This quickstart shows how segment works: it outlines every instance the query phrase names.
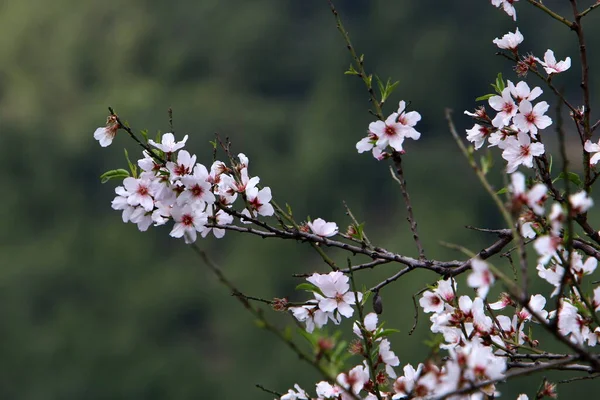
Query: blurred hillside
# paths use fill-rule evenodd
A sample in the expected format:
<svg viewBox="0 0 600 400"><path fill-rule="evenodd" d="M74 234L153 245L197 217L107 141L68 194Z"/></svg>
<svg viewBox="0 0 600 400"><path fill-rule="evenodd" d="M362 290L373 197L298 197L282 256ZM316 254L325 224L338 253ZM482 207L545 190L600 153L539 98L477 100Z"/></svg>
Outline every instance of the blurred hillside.
<svg viewBox="0 0 600 400"><path fill-rule="evenodd" d="M0 126L2 147L0 257L0 395L2 399L269 399L253 385L258 383L282 392L297 382L309 389L317 377L270 335L262 331L181 241L169 238L167 229L156 228L142 234L110 208L115 183L100 184L98 176L106 170L125 166L122 147L138 156L138 149L121 133L109 149L102 149L91 135L96 127L103 125L110 105L137 130L169 131L167 108L173 107L176 135L190 134L188 145L207 164L212 156L208 142L216 132L231 138L235 151L249 155L251 172L272 188L276 201L293 205L295 215L320 217L348 225L341 200L346 200L374 242L407 255L415 255L400 192L386 166L354 148L371 121L366 93L359 79L342 74L351 62L326 2L302 0L104 1L40 0L0 1ZM406 144L405 169L414 209L429 258L452 259L462 256L439 245L440 240L478 249L494 240L465 229L464 225L498 227L502 224L489 199L477 183L449 135L444 118L444 107L452 107L460 131L473 125L461 112L475 107L475 97L485 93L498 72L517 80L506 60L496 56L492 39L515 29L512 20L485 1L344 1L337 6L358 51L365 54L367 70L401 81L384 112L390 113L403 98L424 116L418 127L423 139ZM201 243L247 295L297 298L293 273L325 271L316 255L300 244L262 240L229 232L224 240L209 239ZM402 331L392 343L402 363L419 361L426 353L427 319L422 317L416 335L406 335L413 323L412 294L437 278L431 274L417 273L383 291L388 325ZM516 4L525 47L540 56L550 46L561 59L570 54L575 66L558 81L577 104L578 71L576 38L562 26L532 9L524 1ZM367 287L393 274L399 267L388 265L357 277ZM599 14L590 16L587 34L592 50L597 48ZM568 7L567 1L545 1L558 12ZM283 314L267 314L282 326L292 321ZM596 54L592 54L592 67L600 63ZM493 178L501 188L502 175Z"/></svg>

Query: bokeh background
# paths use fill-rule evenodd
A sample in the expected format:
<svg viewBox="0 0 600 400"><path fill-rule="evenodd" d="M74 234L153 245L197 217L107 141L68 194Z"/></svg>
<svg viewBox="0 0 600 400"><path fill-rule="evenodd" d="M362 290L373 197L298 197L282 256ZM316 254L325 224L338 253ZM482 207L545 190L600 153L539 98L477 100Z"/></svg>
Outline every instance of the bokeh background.
<svg viewBox="0 0 600 400"><path fill-rule="evenodd" d="M260 328L181 241L170 238L165 227L141 233L110 208L115 182L100 185L99 174L125 165L122 148L139 155L136 145L121 133L110 148L102 150L91 134L103 125L110 105L136 130L169 131L167 108L173 107L176 135L190 134L189 146L205 164L211 161L210 141L215 132L231 138L235 150L251 157L250 172L271 188L277 201L291 204L297 217L321 217L348 226L341 200L346 200L372 240L401 254L416 255L398 186L389 176L388 164L357 153L354 147L373 120L362 81L342 74L351 62L325 0L89 1L7 0L0 2L0 142L2 146L0 253L0 397L4 399L271 399L253 385L260 384L283 393L296 382L311 390L318 377L282 344ZM499 227L503 225L489 198L472 175L451 138L444 119L444 107L453 107L460 132L473 125L461 112L475 107L475 97L487 93L498 71L516 81L508 61L495 55L492 39L516 28L511 19L485 1L339 0L338 9L359 53L365 53L367 70L401 81L384 112L392 112L400 99L410 100L423 117L418 127L423 139L406 143L405 169L414 210L429 258L452 259L463 256L439 244L442 240L478 250L495 239L464 229L464 225ZM229 233L223 241L208 239L200 243L248 296L304 298L293 290L300 281L291 274L327 270L308 246ZM386 325L401 330L391 342L402 363L422 360L427 354L428 319L422 315L415 335L407 336L413 322L412 294L437 279L434 275L417 271L383 291ZM575 66L555 81L579 105L576 36L523 1L516 3L520 29L526 37L522 48L541 56L550 47L561 59L570 54ZM592 68L598 65L598 14L586 18ZM367 287L397 272L399 265L387 265L356 276ZM518 381L502 389L507 399L526 389L532 397L541 377ZM593 381L559 388L571 398L594 387ZM267 315L281 328L292 322L289 316L272 312ZM568 1L545 1L546 5L568 14ZM500 189L503 178L499 172L491 177ZM499 170L504 163L494 150ZM533 75L528 82L540 84Z"/></svg>

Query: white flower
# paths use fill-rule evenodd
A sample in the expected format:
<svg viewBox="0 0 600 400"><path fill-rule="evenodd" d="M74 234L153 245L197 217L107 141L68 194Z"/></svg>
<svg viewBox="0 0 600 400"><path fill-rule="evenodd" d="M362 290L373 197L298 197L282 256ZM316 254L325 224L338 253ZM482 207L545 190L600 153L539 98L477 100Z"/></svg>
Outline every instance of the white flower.
<svg viewBox="0 0 600 400"><path fill-rule="evenodd" d="M124 178L123 184L129 195L127 199L128 204L132 206L137 206L139 205L147 211L152 211L154 207L154 200L152 196L151 182L146 179L138 179L131 177Z"/></svg>
<svg viewBox="0 0 600 400"><path fill-rule="evenodd" d="M589 332L589 328L585 323L584 318L579 313L576 307L570 303L570 301L563 299L562 305L559 309L558 318L558 326L560 334L566 336L571 334L570 340L581 345L584 341L584 330L586 327Z"/></svg>
<svg viewBox="0 0 600 400"><path fill-rule="evenodd" d="M588 196L588 195L584 190L575 194L569 196L569 200L571 204L573 213L577 215L577 214L581 214L586 212L594 205L592 198Z"/></svg>
<svg viewBox="0 0 600 400"><path fill-rule="evenodd" d="M280 400L308 400L309 398L305 391L304 390L300 388L298 384L293 385L295 386L296 391L289 389L287 394L284 395L280 397Z"/></svg>
<svg viewBox="0 0 600 400"><path fill-rule="evenodd" d="M113 199L111 207L115 210L123 210L122 217L123 222L126 223L130 221L131 216L136 208L130 205L127 200L130 194L124 187L120 186L115 188L115 193L118 195Z"/></svg>
<svg viewBox="0 0 600 400"><path fill-rule="evenodd" d="M323 275L315 273L306 280L319 288L324 296L315 293L315 298L318 300L320 309L325 312L333 312L337 309L340 314L348 318L352 316L354 310L351 306L356 303L356 297L360 302L362 298L362 293L349 291L350 286L348 285L349 278L339 271L333 271L326 275Z"/></svg>
<svg viewBox="0 0 600 400"><path fill-rule="evenodd" d="M490 287L494 283L495 279L492 273L489 269L486 262L479 258L475 258L471 260L472 273L468 277L467 283L469 287L476 288L478 294L481 298L485 299Z"/></svg>
<svg viewBox="0 0 600 400"><path fill-rule="evenodd" d="M259 191L257 187L253 187L246 190L246 195L249 206L260 215L265 216L272 216L274 213L274 209L270 202L272 199L271 190L269 187L265 187Z"/></svg>
<svg viewBox="0 0 600 400"><path fill-rule="evenodd" d="M233 216L229 214L223 210L219 210L213 218L213 207L208 206L206 210L208 220L211 220L218 225L222 226L231 224L233 221ZM225 229L219 228L205 227L201 232L201 236L204 238L212 231L216 238L222 238L225 234Z"/></svg>
<svg viewBox="0 0 600 400"><path fill-rule="evenodd" d="M534 106L527 100L522 100L519 105L519 113L514 118L514 123L520 131L529 132L532 137L536 138L538 129L544 129L552 124L552 119L543 114L548 110L549 106L547 102L543 101L538 103Z"/></svg>
<svg viewBox="0 0 600 400"><path fill-rule="evenodd" d="M475 124L470 130L466 130L467 134L467 140L473 143L475 150L481 148L484 143L486 138L491 134L492 130L485 126L479 124Z"/></svg>
<svg viewBox="0 0 600 400"><path fill-rule="evenodd" d="M380 149L384 149L389 145L397 151L402 152L403 148L402 146L404 139L404 135L402 134L403 126L401 123L397 122L398 114L393 112L385 121L378 121L374 122L369 125L369 131L376 135L378 139L375 145Z"/></svg>
<svg viewBox="0 0 600 400"><path fill-rule="evenodd" d="M404 136L415 140L419 139L421 134L414 129L414 126L421 120L421 116L418 112L412 111L407 113L405 112L406 104L403 100L399 102L399 107L397 111L398 115L398 121L403 127L403 134Z"/></svg>
<svg viewBox="0 0 600 400"><path fill-rule="evenodd" d="M558 255L557 252L560 247L562 242L560 237L550 235L546 235L537 238L534 243L534 247L540 257L538 261L541 264L545 264L552 258L558 259Z"/></svg>
<svg viewBox="0 0 600 400"><path fill-rule="evenodd" d="M529 400L529 399L528 395L524 394L520 394L517 398L516 400Z"/></svg>
<svg viewBox="0 0 600 400"><path fill-rule="evenodd" d="M531 139L526 133L520 132L516 138L512 136L507 138L505 141L506 146L501 156L508 162L507 167L507 173L515 172L519 165L523 165L529 168L533 168L533 157L544 154L544 145L541 143L531 143Z"/></svg>
<svg viewBox="0 0 600 400"><path fill-rule="evenodd" d="M525 204L533 210L538 215L544 215L545 210L544 209L543 204L546 199L547 191L547 187L543 184L539 183L526 193L525 176L519 172L514 172L511 176L511 185L508 186L513 196L513 202ZM532 231L531 227L528 228ZM535 235L535 231L534 233L533 238Z"/></svg>
<svg viewBox="0 0 600 400"><path fill-rule="evenodd" d="M425 313L431 313L429 312L439 313L443 311L444 307L444 303L440 296L433 292L429 291L425 291L423 295L419 301L419 303Z"/></svg>
<svg viewBox="0 0 600 400"><path fill-rule="evenodd" d="M319 398L325 398L329 399L332 398L337 399L342 394L343 390L339 387L335 385L331 385L330 382L322 381L316 384L316 393Z"/></svg>
<svg viewBox="0 0 600 400"><path fill-rule="evenodd" d="M364 386L369 380L369 375L367 366L358 365L350 370L346 375L346 373L342 373L338 375L337 380L345 389L350 389L354 394L358 394L362 390Z"/></svg>
<svg viewBox="0 0 600 400"><path fill-rule="evenodd" d="M116 134L116 130L111 130L105 127L100 127L95 130L95 131L93 135L96 140L98 140L101 147L105 147L109 146L112 142Z"/></svg>
<svg viewBox="0 0 600 400"><path fill-rule="evenodd" d="M395 393L392 399L396 400L408 396L409 393L412 392L422 372L424 366L423 364L419 364L416 370L410 364L406 364L403 369L405 375L400 377L395 381L393 386Z"/></svg>
<svg viewBox="0 0 600 400"><path fill-rule="evenodd" d="M502 92L501 96L496 95L489 98L488 101L489 105L495 110L499 112L492 121L492 125L497 128L501 128L510 124L511 118L516 115L518 109L510 94L510 88L506 87Z"/></svg>
<svg viewBox="0 0 600 400"><path fill-rule="evenodd" d="M320 218L318 218L313 221L307 223L308 226L314 234L324 237L330 237L336 235L338 232L338 225L334 222L327 222Z"/></svg>
<svg viewBox="0 0 600 400"><path fill-rule="evenodd" d="M96 129L93 135L95 139L99 141L99 143L102 147L106 147L110 145L116 135L119 125L117 117L113 115L109 115L107 119L105 127L100 127Z"/></svg>
<svg viewBox="0 0 600 400"><path fill-rule="evenodd" d="M555 289L550 296L552 297L558 294L564 272L565 271L563 267L557 265L553 265L547 269L541 264L538 264L537 268L536 268L538 272L538 276L546 281L555 287Z"/></svg>
<svg viewBox="0 0 600 400"><path fill-rule="evenodd" d="M584 145L584 148L586 152L591 153L595 153L590 159L590 165L595 165L599 160L600 162L600 139L598 143L594 143L589 140L587 140Z"/></svg>
<svg viewBox="0 0 600 400"><path fill-rule="evenodd" d="M366 331L371 332L369 333L374 334L377 329L378 317L376 313L371 312L364 317L364 321L363 325ZM353 327L353 331L359 338L363 338L361 330L357 322L354 322Z"/></svg>
<svg viewBox="0 0 600 400"><path fill-rule="evenodd" d="M171 214L175 222L174 226L169 235L177 238L184 237L185 243L189 244L195 242L197 237L197 232L202 232L207 222L207 215L199 209L195 208L190 205L185 205L183 208L175 207L171 210Z"/></svg>
<svg viewBox="0 0 600 400"><path fill-rule="evenodd" d="M181 178L181 181L185 187L185 190L181 193L177 199L177 205L183 205L187 203L202 206L206 204L214 204L215 200L216 200L214 195L211 191L211 185L208 181L208 172L205 166L198 163L194 168L192 175L186 175Z"/></svg>
<svg viewBox="0 0 600 400"><path fill-rule="evenodd" d="M593 291L593 306L595 311L596 311L600 310L600 286L597 286Z"/></svg>
<svg viewBox="0 0 600 400"><path fill-rule="evenodd" d="M543 93L542 89L540 87L536 87L531 91L529 87L526 82L522 81L518 82L516 86L508 79L507 84L508 88L509 87L511 94L517 102L521 102L523 100L533 101Z"/></svg>
<svg viewBox="0 0 600 400"><path fill-rule="evenodd" d="M181 150L177 155L177 162L167 162L166 166L169 171L171 175L171 179L175 180L179 179L185 175L190 174L194 167L196 163L196 155L191 155L187 150Z"/></svg>
<svg viewBox="0 0 600 400"><path fill-rule="evenodd" d="M492 5L493 5L499 8L502 7L506 14L513 18L514 21L516 21L516 11L513 5L514 1L515 2L519 0L491 0Z"/></svg>
<svg viewBox="0 0 600 400"><path fill-rule="evenodd" d="M315 327L320 328L326 324L329 316L328 313L324 312L318 308L315 300L309 301L316 304L306 304L302 306L298 307L290 307L290 309L297 320L301 322L305 322L306 326L306 330L308 333L312 333Z"/></svg>
<svg viewBox="0 0 600 400"><path fill-rule="evenodd" d="M548 75L560 73L565 71L569 69L571 65L571 60L569 56L565 60L557 62L552 50L548 49L544 55L544 61L541 61L538 57L534 58L541 64Z"/></svg>
<svg viewBox="0 0 600 400"><path fill-rule="evenodd" d="M548 312L544 308L546 304L546 300L545 297L539 294L531 296L528 304L532 311L542 318L547 322ZM522 321L528 321L532 319L532 315L527 308L523 307L517 314L518 318Z"/></svg>
<svg viewBox="0 0 600 400"><path fill-rule="evenodd" d="M162 137L160 145L152 140L148 140L149 144L157 148L165 153L172 153L184 147L186 142L188 138L188 135L185 135L182 141L176 142L173 133L165 133Z"/></svg>
<svg viewBox="0 0 600 400"><path fill-rule="evenodd" d="M387 339L383 339L380 344L379 349L379 357L386 366L386 372L390 378L395 379L397 375L392 367L398 366L400 362L398 357L396 356L394 352L390 350L390 343Z"/></svg>
<svg viewBox="0 0 600 400"><path fill-rule="evenodd" d="M524 39L523 35L520 33L518 27L514 33L510 32L504 35L501 39L497 38L494 39L493 42L495 44L501 49L505 49L513 51L517 51L516 50L518 46Z"/></svg>

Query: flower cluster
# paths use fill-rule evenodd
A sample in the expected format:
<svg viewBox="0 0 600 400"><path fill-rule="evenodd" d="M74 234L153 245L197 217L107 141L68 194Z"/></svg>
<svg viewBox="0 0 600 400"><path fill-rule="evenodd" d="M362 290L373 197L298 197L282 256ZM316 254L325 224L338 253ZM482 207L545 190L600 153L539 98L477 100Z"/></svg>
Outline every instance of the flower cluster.
<svg viewBox="0 0 600 400"><path fill-rule="evenodd" d="M488 103L497 112L494 118L489 117L485 109L481 108L472 113L467 111L464 113L478 120L473 127L467 131L467 140L473 142L476 149L481 148L487 138L490 147L497 146L503 150L502 156L507 162L507 172L512 173L521 165L531 168L533 167L533 157L540 156L545 152L544 146L537 138L538 130L547 128L553 121L545 114L549 107L545 100L534 105L531 103L543 92L538 86L531 90L525 82L519 82L515 85L509 80L500 95L495 95L489 98Z"/></svg>
<svg viewBox="0 0 600 400"><path fill-rule="evenodd" d="M174 225L169 235L178 238L183 237L186 243L193 243L197 238L197 232L204 238L212 231L215 237L220 238L224 236L225 230L216 226L224 226L233 223L233 214L229 211L238 197L244 198L245 207L240 214L248 218L274 215L274 208L270 203L272 199L270 187L258 188L260 177L250 177L248 170L249 159L241 152L233 168L229 168L221 161L214 161L209 170L202 164L197 162L197 157L183 149L188 138L187 134L181 141L177 141L172 133L165 133L160 142L147 140L154 149L143 151L143 158L138 160L139 175L137 167L132 166L132 175L125 178L122 185L114 189L117 195L111 204L113 209L122 211L122 221L135 223L141 231L147 230L151 225L158 226L173 220ZM108 128L99 128L96 133L103 129L104 135L95 135L103 146L108 146L114 136ZM241 222L248 222L242 217Z"/></svg>
<svg viewBox="0 0 600 400"><path fill-rule="evenodd" d="M410 138L415 140L419 139L421 134L413 128L421 119L421 115L415 111L406 112L406 102L400 101L398 110L387 117L385 121L380 120L370 123L368 131L368 135L357 143L356 147L359 153L371 151L374 157L379 160L385 159L390 155L386 150L388 146L397 152L404 152L403 145L405 138Z"/></svg>
<svg viewBox="0 0 600 400"><path fill-rule="evenodd" d="M319 274L315 273L306 279L314 288L313 293L315 298L311 300L307 301L305 305L297 307L291 307L290 309L298 321L304 322L309 333L313 332L315 326L320 329L330 320L339 325L342 316L348 318L352 316L354 312L352 306L356 304L356 300L362 301L362 293L350 291L349 278L340 271L333 271L328 274Z"/></svg>

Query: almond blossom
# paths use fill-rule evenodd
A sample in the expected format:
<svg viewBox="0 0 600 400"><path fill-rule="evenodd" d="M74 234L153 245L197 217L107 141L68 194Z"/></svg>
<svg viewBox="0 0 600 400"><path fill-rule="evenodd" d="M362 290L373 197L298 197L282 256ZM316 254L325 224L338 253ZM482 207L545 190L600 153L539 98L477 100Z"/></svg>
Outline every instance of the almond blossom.
<svg viewBox="0 0 600 400"><path fill-rule="evenodd" d="M499 112L492 121L492 125L497 128L501 128L510 124L511 118L515 116L518 110L517 106L511 97L510 88L507 87L502 91L501 96L496 95L489 98L488 101L489 105L495 110Z"/></svg>
<svg viewBox="0 0 600 400"><path fill-rule="evenodd" d="M501 49L506 49L511 51L516 52L518 46L524 39L523 35L520 33L518 27L514 33L510 32L504 35L501 39L497 38L494 39L493 42L495 44Z"/></svg>
<svg viewBox="0 0 600 400"><path fill-rule="evenodd" d="M511 94L516 101L516 102L520 102L524 100L532 101L539 97L543 92L540 87L535 87L534 89L530 89L526 82L522 81L518 82L516 86L509 79L507 82L507 86L510 90Z"/></svg>
<svg viewBox="0 0 600 400"><path fill-rule="evenodd" d="M177 207L173 208L171 211L172 216L175 223L170 235L177 238L184 237L185 243L189 244L195 242L197 237L197 232L202 232L204 229L207 222L207 215L199 209L195 208L188 204L181 208Z"/></svg>
<svg viewBox="0 0 600 400"><path fill-rule="evenodd" d="M519 165L523 165L529 168L533 168L533 157L544 154L544 144L536 142L531 144L530 136L520 131L516 139L514 136L508 137L505 141L506 146L501 156L508 162L507 167L507 173L515 172Z"/></svg>
<svg viewBox="0 0 600 400"><path fill-rule="evenodd" d="M327 222L320 218L318 218L313 221L307 223L308 227L311 229L312 233L322 237L328 237L335 236L338 232L338 225L334 222Z"/></svg>
<svg viewBox="0 0 600 400"><path fill-rule="evenodd" d="M514 123L521 132L529 132L534 139L537 135L538 129L544 129L551 125L552 121L550 117L544 115L549 107L548 103L544 101L538 103L534 106L532 106L531 102L527 100L522 100L519 105L519 113L514 118Z"/></svg>
<svg viewBox="0 0 600 400"><path fill-rule="evenodd" d="M569 69L571 65L571 60L569 56L564 60L557 62L552 50L548 49L544 55L544 61L542 61L538 58L535 59L543 66L545 71L548 75L561 73Z"/></svg>
<svg viewBox="0 0 600 400"><path fill-rule="evenodd" d="M487 263L479 258L475 258L471 260L472 273L468 277L467 282L469 287L476 288L478 294L481 298L485 299L490 288L493 284L495 280L494 276L488 267Z"/></svg>
<svg viewBox="0 0 600 400"><path fill-rule="evenodd" d="M359 302L362 298L362 293L356 293L348 290L350 287L348 283L349 278L340 271L333 271L326 275L314 274L310 277L306 279L320 289L324 296L315 293L315 298L317 299L320 309L325 312L333 312L337 310L341 315L348 318L351 317L354 311L351 306L355 304L357 297Z"/></svg>
<svg viewBox="0 0 600 400"><path fill-rule="evenodd" d="M185 135L182 141L176 142L174 135L171 133L165 133L162 137L161 143L157 143L151 139L147 141L151 145L157 148L165 153L173 153L183 148L188 138L188 135Z"/></svg>
<svg viewBox="0 0 600 400"><path fill-rule="evenodd" d="M584 145L584 148L586 152L591 153L595 153L590 159L590 165L595 165L599 160L600 162L600 140L596 143L592 142L589 140L587 140Z"/></svg>
<svg viewBox="0 0 600 400"><path fill-rule="evenodd" d="M516 11L513 5L514 1L515 2L519 0L491 0L492 5L496 6L498 8L502 7L506 14L513 18L514 21L516 21Z"/></svg>

